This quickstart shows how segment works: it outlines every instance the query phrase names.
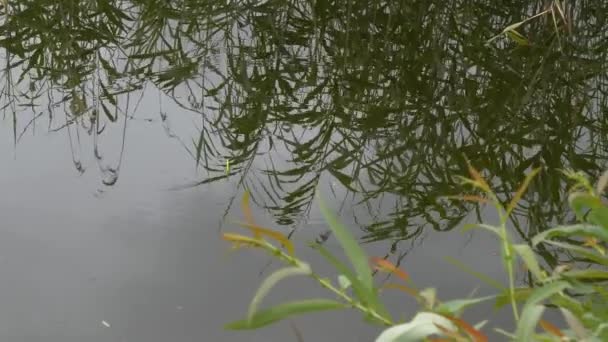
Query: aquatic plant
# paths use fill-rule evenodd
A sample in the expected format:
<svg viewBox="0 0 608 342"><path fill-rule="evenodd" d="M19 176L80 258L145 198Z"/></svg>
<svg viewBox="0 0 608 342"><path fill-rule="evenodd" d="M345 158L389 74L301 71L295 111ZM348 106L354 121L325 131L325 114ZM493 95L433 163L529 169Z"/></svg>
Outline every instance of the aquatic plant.
<svg viewBox="0 0 608 342"><path fill-rule="evenodd" d="M494 205L500 221L495 225L481 223L464 226L463 230L478 229L487 231L499 237L503 267L508 276L508 285L497 284L497 293L491 296L440 301L434 288L417 288L407 273L386 259L367 256L357 241L326 205L322 198L318 198L322 214L351 265L346 264L328 250L316 243L312 245L336 271L333 280L319 275L305 262L296 257L292 243L281 233L257 226L253 220L246 191L243 203L246 221L240 225L253 232L253 236L231 233L226 233L222 236L236 247L254 247L264 250L285 263L286 267L275 271L263 281L252 300L246 318L228 324L226 328L239 330L256 329L294 315L325 310L349 309L360 311L369 323L383 327L376 342L429 340L440 341L488 341L482 329L487 322L469 323L461 316L465 310L482 302L494 300L497 307L510 306L515 323L514 330L495 329L513 341L606 341L608 336L608 289L605 284L608 279L608 258L604 247L608 239L608 207L600 198L608 184L608 171L601 176L594 187L582 173L568 170L562 172L571 183L569 203L579 223L571 225L561 225L542 232L526 243L516 243L507 225L509 217L534 177L540 172L540 168L531 171L508 202L501 202L481 173L469 164L469 178L460 177L461 184L472 187L475 192L450 197L457 200L471 201ZM332 294L331 298L301 300L285 303L268 308L262 308L262 301L279 281L292 276L309 276ZM387 288L397 289L417 299L420 307L414 317L405 322L393 319L381 300L381 290ZM534 250L541 244L554 247L575 256L575 264L547 269L539 260ZM396 282L377 287L372 274L374 270L395 275ZM524 285L516 285L516 263L523 263L531 281ZM543 312L557 309L562 315L566 324L562 326L543 319Z"/></svg>

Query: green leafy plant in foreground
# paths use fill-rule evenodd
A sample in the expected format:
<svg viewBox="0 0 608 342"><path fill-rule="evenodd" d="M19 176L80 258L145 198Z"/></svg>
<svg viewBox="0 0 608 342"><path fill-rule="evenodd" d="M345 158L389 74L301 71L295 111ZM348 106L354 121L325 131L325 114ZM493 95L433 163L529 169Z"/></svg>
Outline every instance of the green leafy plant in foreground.
<svg viewBox="0 0 608 342"><path fill-rule="evenodd" d="M293 245L283 234L256 225L248 203L249 197L247 191L243 199L243 209L247 222L240 224L253 232L253 237L226 232L223 237L238 247L255 247L265 250L284 262L287 266L274 272L263 281L250 304L247 316L243 319L226 325L228 329L256 329L294 315L325 310L352 309L360 311L369 323L385 327L377 338L376 342L401 341L488 341L487 337L481 330L486 321L471 325L461 318L464 309L493 298L498 308L509 304L515 321L515 330L510 332L500 329L495 330L514 341L608 341L608 291L606 287L608 259L603 246L608 240L608 207L600 199L608 183L608 171L601 176L594 188L580 172L564 171L565 176L574 183L568 201L578 220L577 224L552 228L537 235L527 244L514 243L507 226L509 216L540 169L530 172L509 203L502 203L479 172L469 164L470 178L460 177L462 183L471 186L480 193L459 196L454 199L493 204L499 215L499 225L478 224L465 226L464 230L481 229L494 234L499 238L504 268L509 280L506 287L496 283L499 291L495 296L439 301L434 288L416 289L408 274L387 260L380 258L368 258L356 240L319 197L321 210L350 264L345 264L321 245L312 245L336 270L338 275L334 280L317 275L308 264L295 256ZM332 294L333 298L299 300L261 309L261 302L277 283L286 278L298 275L311 277ZM380 288L374 284L372 270L391 273L399 282L382 285L382 289L393 288L415 297L420 305L418 312L407 322L397 321L392 318L380 299ZM568 252L578 261L575 265L561 266L547 271L538 261L533 249L543 243ZM516 286L516 263L523 263L532 280L525 286ZM542 318L546 310L558 310L564 318L563 330Z"/></svg>

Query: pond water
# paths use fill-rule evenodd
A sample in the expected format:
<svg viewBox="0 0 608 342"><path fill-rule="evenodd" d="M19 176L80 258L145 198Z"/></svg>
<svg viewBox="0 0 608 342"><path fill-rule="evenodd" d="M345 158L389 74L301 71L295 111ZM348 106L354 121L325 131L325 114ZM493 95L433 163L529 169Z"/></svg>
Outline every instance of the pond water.
<svg viewBox="0 0 608 342"><path fill-rule="evenodd" d="M461 233L458 228L467 222L497 220L492 211L474 204L441 199L468 191L455 176L467 174L466 159L482 171L502 199L509 200L527 172L538 165L544 168L510 221L510 227L521 240L556 223L570 220L560 169L580 169L594 178L607 167L606 72L606 3L570 3L554 21L549 13L527 22L512 33L487 42L509 25L546 10L544 2L455 2L448 6L438 1L378 2L360 1L120 1L30 0L10 3L0 9L0 52L3 62L0 98L1 120L0 223L0 339L10 341L297 341L298 330L306 341L371 341L380 331L364 324L356 313L329 313L297 318L254 332L227 332L222 325L243 316L259 282L278 264L258 251L230 252L220 233L241 230L229 221L242 219L240 200L248 188L257 223L292 234L298 253L323 274L334 274L306 244L327 232L314 196L324 196L370 254L400 262L419 286L435 286L443 299L493 292L491 288L446 262L449 256L494 279L504 280L496 240L484 233ZM264 304L325 294L305 279L295 278L280 284ZM509 325L509 317L487 307L471 311L466 317L473 322L490 319L490 327ZM400 293L385 293L392 311L411 315L416 306ZM554 266L562 257L541 249L544 260ZM330 236L325 245L339 252L337 242Z"/></svg>

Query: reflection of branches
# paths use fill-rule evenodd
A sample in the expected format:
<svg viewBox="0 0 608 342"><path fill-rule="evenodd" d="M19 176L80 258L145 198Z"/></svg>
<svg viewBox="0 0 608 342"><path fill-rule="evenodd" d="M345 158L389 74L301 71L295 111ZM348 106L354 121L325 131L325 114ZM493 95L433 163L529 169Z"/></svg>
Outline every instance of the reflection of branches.
<svg viewBox="0 0 608 342"><path fill-rule="evenodd" d="M555 169L571 167L596 175L606 162L608 124L602 113L607 106L605 67L606 23L596 15L607 10L602 2L568 4L569 29L561 32L542 19L531 21L519 29L533 44L523 47L501 39L487 46L487 39L512 23L542 10L542 3L516 2L496 8L488 1L454 2L450 7L436 1L393 2L280 0L271 2L107 1L102 5L80 5L75 1L27 1L13 5L15 14L1 28L10 38L0 42L8 51L19 56L29 77L46 78L66 89L64 100L72 109L68 122L84 125L86 115L98 126L115 121L121 114L118 99L139 91L150 81L181 107L200 116L199 134L187 148L208 176L198 183L202 184L238 175L239 185L249 188L255 200L273 213L277 222L291 226L309 212L317 187L329 176L357 202L367 207L374 221L362 221L368 241L383 239L403 240L418 236L424 229L451 230L472 208L461 204L438 202L436 198L461 192L452 177L466 172L463 154L478 168L491 172L490 181L507 202L528 169L541 164L548 170L535 180L525 201L516 209L512 224L523 239L554 221L565 221L564 184ZM90 98L99 100L96 112L89 107ZM45 24L33 28L28 17ZM226 176L225 161L230 160L230 170Z"/></svg>

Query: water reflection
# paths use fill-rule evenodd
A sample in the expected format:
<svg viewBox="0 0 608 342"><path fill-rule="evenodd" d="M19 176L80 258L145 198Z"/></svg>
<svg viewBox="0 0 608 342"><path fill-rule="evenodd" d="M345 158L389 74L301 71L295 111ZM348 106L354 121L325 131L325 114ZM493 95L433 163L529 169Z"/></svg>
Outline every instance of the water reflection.
<svg viewBox="0 0 608 342"><path fill-rule="evenodd" d="M108 186L118 181L122 152L109 161L102 151L103 140L120 141L118 151L123 152L127 128L146 90L158 89L158 117L142 119L161 121L169 136L180 140L202 171L198 186L228 178L250 189L256 203L270 211L279 225L296 225L306 220L319 185L343 189L375 220L360 222L367 241L386 239L396 242L411 239L427 229L442 231L454 228L475 206L437 201L438 197L463 191L453 176L466 173L465 156L486 174L506 201L531 167L542 165L547 169L533 184L525 202L517 209L513 224L523 239L553 222L569 220L563 198L565 185L557 169L576 168L595 176L606 166L608 126L603 114L606 107L606 21L599 15L608 9L603 2L568 2L563 20L556 23L545 15L518 28L530 44L523 45L501 38L488 45L487 40L510 24L543 10L543 2L518 1L498 6L486 1L455 1L448 6L438 1L374 2L353 0L329 1L121 1L31 0L10 3L0 28L6 61L1 101L6 115L13 121L15 142L25 131L34 130L39 116L49 117L48 131L62 130L69 134L76 168L84 172L79 147L85 135L91 136L95 158ZM176 134L171 128L170 102L195 115L196 134Z"/></svg>

